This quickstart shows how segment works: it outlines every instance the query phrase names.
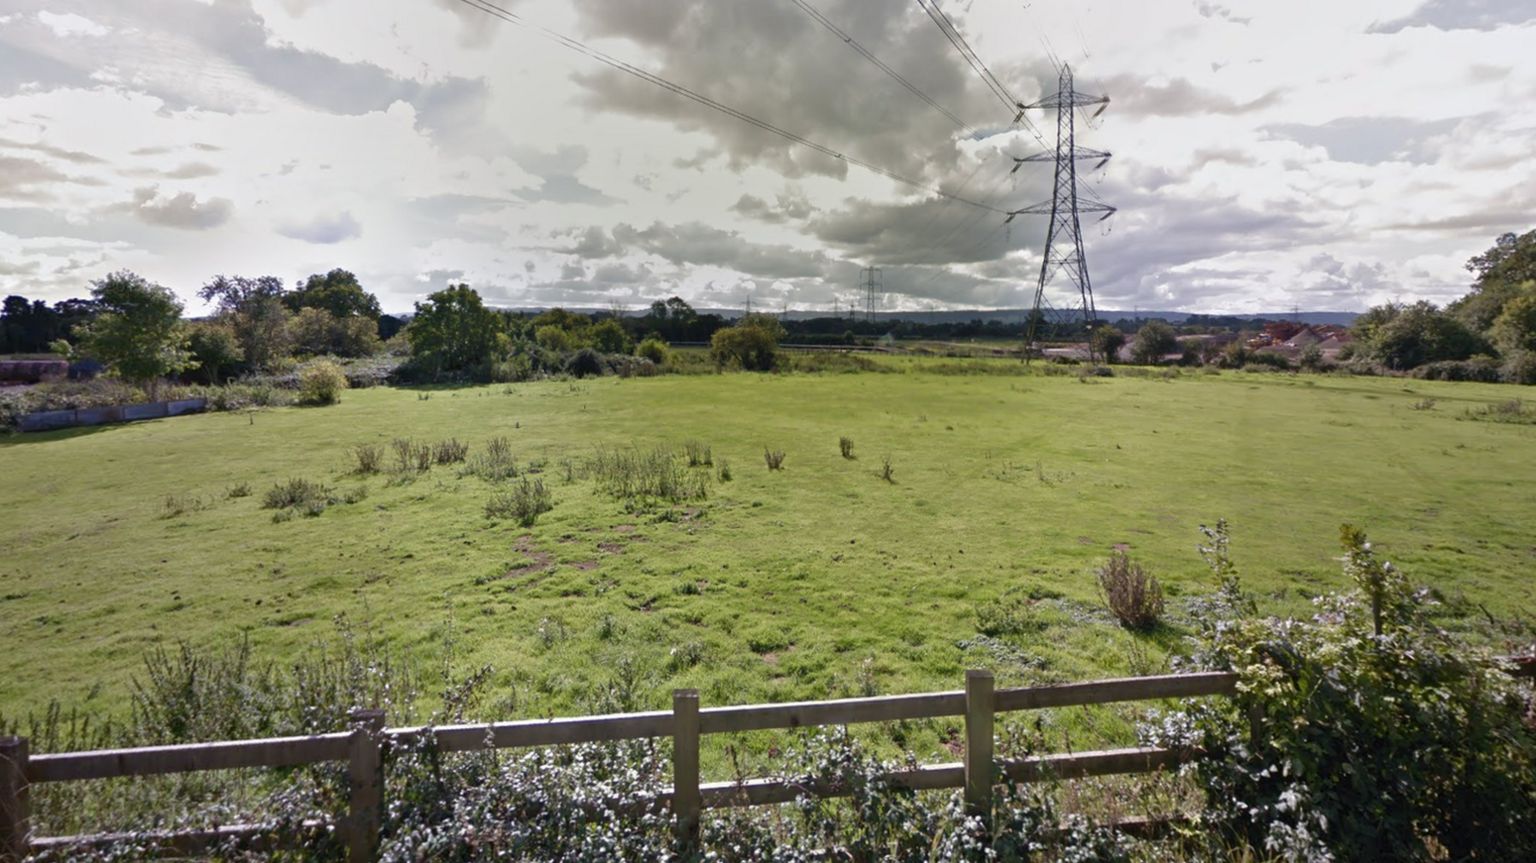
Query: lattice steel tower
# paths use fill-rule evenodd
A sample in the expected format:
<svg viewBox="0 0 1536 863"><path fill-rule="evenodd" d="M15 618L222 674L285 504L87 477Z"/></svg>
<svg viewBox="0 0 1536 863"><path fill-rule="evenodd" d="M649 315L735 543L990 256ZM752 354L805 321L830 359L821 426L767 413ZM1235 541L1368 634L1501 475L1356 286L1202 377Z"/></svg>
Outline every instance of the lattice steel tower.
<svg viewBox="0 0 1536 863"><path fill-rule="evenodd" d="M1046 152L1015 159L1014 172L1027 162L1055 162L1055 173L1052 200L1010 212L1006 221L1023 214L1050 215L1043 257L1032 309L1026 328L1026 358L1037 352L1041 326L1054 333L1081 319L1093 359L1091 334L1096 318L1092 287L1082 242L1079 213L1102 213L1101 222L1117 209L1100 201L1086 186L1079 190L1077 179L1077 162L1095 160L1094 171L1108 160L1112 154L1075 145L1075 109L1099 105L1095 118L1106 109L1110 98L1076 92L1070 66L1062 65L1057 93L1033 104L1020 107L1020 118L1026 108L1057 109L1057 139L1054 153ZM1062 274L1069 284L1059 308L1051 303L1045 291Z"/></svg>

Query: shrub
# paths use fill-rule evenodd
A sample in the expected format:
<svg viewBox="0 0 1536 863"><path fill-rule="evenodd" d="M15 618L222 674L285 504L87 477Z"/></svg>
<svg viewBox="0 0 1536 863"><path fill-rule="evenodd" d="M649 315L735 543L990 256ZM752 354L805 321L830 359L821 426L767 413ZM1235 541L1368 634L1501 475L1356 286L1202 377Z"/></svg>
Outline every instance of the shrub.
<svg viewBox="0 0 1536 863"><path fill-rule="evenodd" d="M578 378L602 375L605 367L602 355L590 348L584 348L573 353L567 361L565 367L566 372Z"/></svg>
<svg viewBox="0 0 1536 863"><path fill-rule="evenodd" d="M1490 357L1482 356L1464 360L1447 360L1428 363L1415 368L1412 372L1413 377L1427 380L1468 381L1494 383L1502 382L1504 378L1497 362Z"/></svg>
<svg viewBox="0 0 1536 863"><path fill-rule="evenodd" d="M378 473L382 466L383 448L376 444L362 444L354 447L352 451L355 463L355 473L362 475L369 475Z"/></svg>
<svg viewBox="0 0 1536 863"><path fill-rule="evenodd" d="M722 457L719 461L717 467L718 478L720 482L730 482L733 477L730 461Z"/></svg>
<svg viewBox="0 0 1536 863"><path fill-rule="evenodd" d="M348 387L347 377L337 364L329 360L317 360L306 365L299 375L299 400L302 404L315 405L329 405L339 402L341 392Z"/></svg>
<svg viewBox="0 0 1536 863"><path fill-rule="evenodd" d="M765 462L769 470L774 471L781 470L785 457L785 452L781 450L773 450L765 448L764 453Z"/></svg>
<svg viewBox="0 0 1536 863"><path fill-rule="evenodd" d="M391 441L391 448L395 456L395 464L396 470L402 473L415 472L423 472L429 469L433 460L432 448L426 444L418 444L408 438L396 438Z"/></svg>
<svg viewBox="0 0 1536 863"><path fill-rule="evenodd" d="M1098 569L1097 578L1099 591L1109 610L1124 626L1134 629L1146 629L1155 626L1164 610L1164 602L1160 584L1140 564L1132 561L1126 552L1117 549L1107 562Z"/></svg>
<svg viewBox="0 0 1536 863"><path fill-rule="evenodd" d="M1206 794L1205 816L1221 843L1239 846L1234 858L1343 861L1536 860L1536 732L1529 723L1529 702L1487 649L1462 642L1432 622L1430 593L1414 589L1401 571L1379 559L1363 532L1347 525L1342 530L1344 573L1355 589L1315 599L1318 614L1309 621L1265 619L1224 608L1197 618L1200 633L1194 663L1198 668L1235 672L1240 677L1231 704L1193 703L1143 731L1151 743L1202 748L1193 769Z"/></svg>
<svg viewBox="0 0 1536 863"><path fill-rule="evenodd" d="M251 494L251 487L248 482L244 482L228 488L226 492L226 497L232 499L247 497Z"/></svg>
<svg viewBox="0 0 1536 863"><path fill-rule="evenodd" d="M635 351L636 355L651 362L657 366L664 366L670 361L671 353L668 345L665 341L655 338L647 338L639 343Z"/></svg>
<svg viewBox="0 0 1536 863"><path fill-rule="evenodd" d="M839 447L842 458L847 459L855 459L854 446L851 438L844 436L839 438Z"/></svg>
<svg viewBox="0 0 1536 863"><path fill-rule="evenodd" d="M432 448L433 460L436 464L441 465L464 462L468 452L468 445L454 438L436 442Z"/></svg>
<svg viewBox="0 0 1536 863"><path fill-rule="evenodd" d="M786 333L775 316L764 314L747 314L734 326L718 329L711 337L711 356L718 367L732 366L751 371L770 371L776 366L778 342Z"/></svg>
<svg viewBox="0 0 1536 863"><path fill-rule="evenodd" d="M285 482L275 485L264 494L262 506L268 509L300 508L314 501L328 502L331 496L331 490L320 483L301 478L291 478Z"/></svg>
<svg viewBox="0 0 1536 863"><path fill-rule="evenodd" d="M1536 385L1536 351L1529 351L1523 350L1507 355L1504 364L1501 369L1501 374L1505 382L1526 385Z"/></svg>
<svg viewBox="0 0 1536 863"><path fill-rule="evenodd" d="M541 480L524 478L519 483L495 489L485 506L486 517L492 519L512 518L523 527L530 527L534 525L539 515L553 508L552 497Z"/></svg>

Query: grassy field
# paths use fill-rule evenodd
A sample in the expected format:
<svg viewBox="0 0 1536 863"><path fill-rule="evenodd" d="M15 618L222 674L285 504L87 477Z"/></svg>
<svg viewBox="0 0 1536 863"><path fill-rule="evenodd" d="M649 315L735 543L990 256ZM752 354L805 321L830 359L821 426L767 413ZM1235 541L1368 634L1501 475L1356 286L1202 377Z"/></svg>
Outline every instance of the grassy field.
<svg viewBox="0 0 1536 863"><path fill-rule="evenodd" d="M0 540L0 711L12 716L58 702L119 712L146 648L184 638L207 644L247 633L260 654L279 658L333 637L338 614L424 664L495 668L482 719L585 712L616 686L659 708L672 687L699 687L706 705L958 688L965 667L995 667L1001 685L1156 670L1183 638L1182 603L1214 586L1195 549L1198 525L1227 517L1244 582L1270 610L1305 611L1307 597L1343 586L1335 556L1339 523L1359 523L1415 579L1443 591L1454 625L1495 637L1487 619L1527 615L1536 545L1536 426L1471 421L1465 413L1521 394L1510 387L1378 379L1235 373L1090 379L1017 373L1016 363L883 359L889 373L673 376L448 389L351 391L337 407L212 415L0 439L0 484L6 504ZM484 514L492 485L453 466L365 477L352 474L352 446L401 438L467 441L472 456L493 436L509 437L520 464L535 463L555 502L531 529ZM598 447L680 448L690 438L712 447L707 500L635 511L597 490L585 467ZM1118 544L1150 567L1170 592L1170 624L1140 637L1113 626L1097 598L1091 571ZM261 504L264 491L294 476L322 482L343 494L365 487L364 499L279 523ZM1029 632L979 639L977 610L1012 589L1031 598ZM766 469L764 447L786 452L783 471ZM855 459L840 456L838 437L853 438Z"/></svg>

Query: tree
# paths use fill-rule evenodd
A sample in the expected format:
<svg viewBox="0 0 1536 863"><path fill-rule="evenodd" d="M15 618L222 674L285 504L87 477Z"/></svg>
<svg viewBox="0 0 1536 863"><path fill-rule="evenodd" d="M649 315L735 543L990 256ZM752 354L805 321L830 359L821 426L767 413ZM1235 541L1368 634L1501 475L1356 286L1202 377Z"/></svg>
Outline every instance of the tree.
<svg viewBox="0 0 1536 863"><path fill-rule="evenodd" d="M415 357L436 372L464 370L491 360L498 342L498 319L493 311L486 309L478 293L464 283L431 294L426 301L415 304L415 316L406 331Z"/></svg>
<svg viewBox="0 0 1536 863"><path fill-rule="evenodd" d="M1150 320L1139 329L1132 343L1132 360L1138 364L1155 364L1165 355L1178 350L1178 340L1175 332L1169 324L1161 320Z"/></svg>
<svg viewBox="0 0 1536 863"><path fill-rule="evenodd" d="M1502 311L1492 325L1490 331L1491 338L1502 354L1509 355L1524 352L1536 352L1536 280L1520 286L1519 294L1504 305Z"/></svg>
<svg viewBox="0 0 1536 863"><path fill-rule="evenodd" d="M271 276L252 278L219 275L200 289L199 296L206 301L216 302L221 316L227 320L239 340L246 363L254 369L268 369L277 360L287 355L290 345L288 326L290 314L283 302L284 289L281 280Z"/></svg>
<svg viewBox="0 0 1536 863"><path fill-rule="evenodd" d="M376 322L381 314L379 302L374 295L364 290L353 273L339 268L322 275L318 274L311 275L283 298L285 305L292 311L296 313L306 308L320 309L339 319L351 317L361 317Z"/></svg>
<svg viewBox="0 0 1536 863"><path fill-rule="evenodd" d="M615 318L606 318L591 328L590 335L593 347L600 352L610 354L628 354L633 348L633 343L621 324Z"/></svg>
<svg viewBox="0 0 1536 863"><path fill-rule="evenodd" d="M1393 370L1408 370L1427 363L1450 360L1463 360L1488 348L1483 339L1457 318L1442 311L1432 303L1421 301L1411 305L1398 307L1386 322L1368 329L1367 351L1372 358Z"/></svg>
<svg viewBox="0 0 1536 863"><path fill-rule="evenodd" d="M1500 236L1488 251L1469 260L1465 269L1477 275L1471 292L1449 305L1447 310L1474 331L1487 332L1501 313L1506 304L1520 295L1522 283L1536 279L1536 229L1519 236L1511 232Z"/></svg>
<svg viewBox="0 0 1536 863"><path fill-rule="evenodd" d="M81 333L83 350L105 364L118 376L131 382L147 384L153 389L159 378L179 372L195 365L188 348L188 334L181 320L183 305L170 290L125 269L93 283L92 294L102 311Z"/></svg>
<svg viewBox="0 0 1536 863"><path fill-rule="evenodd" d="M718 366L736 365L745 370L767 371L772 369L776 362L778 342L786 334L778 319L771 315L758 313L745 315L736 325L718 330L711 337L711 354Z"/></svg>
<svg viewBox="0 0 1536 863"><path fill-rule="evenodd" d="M189 326L189 349L203 378L209 383L217 385L221 382L221 373L238 365L244 357L233 329L227 323L218 321L198 321Z"/></svg>
<svg viewBox="0 0 1536 863"><path fill-rule="evenodd" d="M1111 363L1116 361L1119 350L1125 345L1126 337L1119 329L1107 324L1102 324L1094 329L1090 337L1090 351L1095 355L1103 358L1104 362Z"/></svg>
<svg viewBox="0 0 1536 863"><path fill-rule="evenodd" d="M313 356L325 354L347 357L367 356L377 352L379 345L376 322L367 318L358 316L338 317L320 308L306 306L290 319L289 332L294 349L299 353Z"/></svg>

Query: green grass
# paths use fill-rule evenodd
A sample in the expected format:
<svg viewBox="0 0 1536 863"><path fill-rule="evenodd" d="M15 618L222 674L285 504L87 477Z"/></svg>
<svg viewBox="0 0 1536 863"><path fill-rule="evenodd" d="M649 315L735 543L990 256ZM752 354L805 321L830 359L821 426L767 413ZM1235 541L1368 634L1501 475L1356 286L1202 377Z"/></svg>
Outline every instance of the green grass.
<svg viewBox="0 0 1536 863"><path fill-rule="evenodd" d="M1181 603L1215 586L1195 551L1198 525L1227 517L1244 583L1271 611L1306 612L1308 596L1342 587L1335 543L1340 522L1359 523L1412 578L1461 599L1459 625L1529 613L1529 572L1536 555L1536 428L1468 420L1467 411L1510 399L1510 387L1399 380L1236 373L1099 379L1017 374L1017 364L882 358L887 374L701 375L448 389L347 391L337 407L210 415L0 439L5 529L0 535L0 703L9 717L58 701L120 712L146 647L183 638L207 644L247 631L258 652L279 658L332 635L332 617L343 614L428 666L495 667L480 715L489 719L585 712L633 689L641 707L665 707L672 687L698 687L706 705L960 688L965 667L993 666L1002 685L1149 671L1181 644ZM353 476L355 445L457 438L468 443L470 461L489 438L508 438L523 477L531 461L555 504L529 528L485 515L493 485L455 465ZM635 507L599 490L582 468L600 448L682 449L692 439L730 463L731 482L707 466L708 498ZM1096 595L1091 571L1119 543L1160 578L1168 595L1173 622L1145 636L1112 626ZM261 505L266 490L298 477L322 484L342 497L318 514L279 519ZM980 640L976 610L1013 588L1036 596L1030 627ZM933 745L953 730L932 723L891 733ZM767 470L764 448L786 452L782 471ZM838 437L853 438L857 459L841 458ZM939 374L970 368L1009 374ZM889 456L893 482L879 476Z"/></svg>

